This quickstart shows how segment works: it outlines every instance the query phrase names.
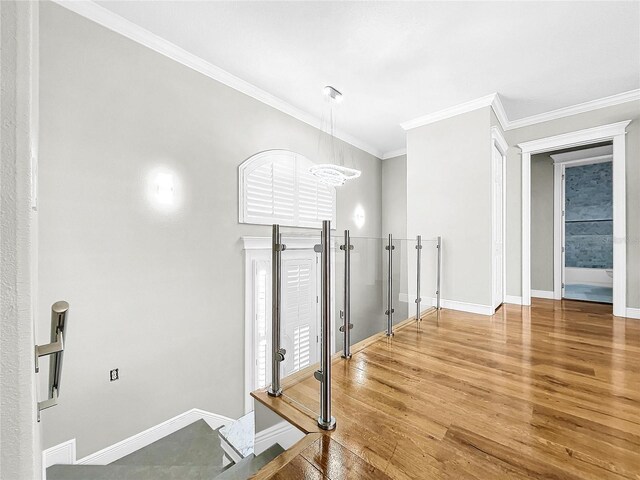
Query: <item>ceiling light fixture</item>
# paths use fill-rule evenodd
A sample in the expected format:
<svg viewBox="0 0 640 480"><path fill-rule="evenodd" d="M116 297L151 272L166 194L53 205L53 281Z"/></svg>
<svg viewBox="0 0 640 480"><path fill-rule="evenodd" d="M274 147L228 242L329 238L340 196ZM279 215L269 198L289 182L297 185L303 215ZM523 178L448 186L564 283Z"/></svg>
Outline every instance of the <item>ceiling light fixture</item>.
<svg viewBox="0 0 640 480"><path fill-rule="evenodd" d="M354 168L345 167L345 152L344 143L335 139L335 114L334 109L342 101L343 95L338 90L331 86L325 86L323 90L327 105L326 110L328 114L327 116L323 113L318 149L318 158L321 159L327 158L331 163L323 163L315 165L308 171L317 178L319 182L332 186L341 186L348 180L357 178L361 175L361 171Z"/></svg>

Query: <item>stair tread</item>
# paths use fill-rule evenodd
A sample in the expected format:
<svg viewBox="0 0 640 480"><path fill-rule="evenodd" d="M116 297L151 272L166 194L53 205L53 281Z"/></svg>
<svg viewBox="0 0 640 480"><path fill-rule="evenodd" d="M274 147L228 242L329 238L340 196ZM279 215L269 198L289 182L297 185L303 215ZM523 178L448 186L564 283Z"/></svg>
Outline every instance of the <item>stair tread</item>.
<svg viewBox="0 0 640 480"><path fill-rule="evenodd" d="M220 445L218 430L213 430L205 421L201 419L155 442L112 463L111 465L162 466L188 466L221 467L224 453Z"/></svg>
<svg viewBox="0 0 640 480"><path fill-rule="evenodd" d="M225 470L225 467L200 466L134 465L55 465L47 469L47 480L212 480Z"/></svg>
<svg viewBox="0 0 640 480"><path fill-rule="evenodd" d="M216 480L246 480L256 473L265 465L281 454L285 450L278 444L277 443L257 456L252 455L245 458L227 470L215 477Z"/></svg>

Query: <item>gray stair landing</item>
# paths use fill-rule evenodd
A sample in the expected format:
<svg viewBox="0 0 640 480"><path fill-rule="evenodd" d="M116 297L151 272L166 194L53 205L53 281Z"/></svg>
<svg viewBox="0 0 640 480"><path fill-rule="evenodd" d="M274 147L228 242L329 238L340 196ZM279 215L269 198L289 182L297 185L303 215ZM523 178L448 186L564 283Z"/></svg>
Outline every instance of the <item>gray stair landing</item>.
<svg viewBox="0 0 640 480"><path fill-rule="evenodd" d="M164 465L160 466L146 465L118 465L110 464L105 466L93 465L55 465L47 469L47 480L211 480L217 478L222 469L217 467L189 466L170 466Z"/></svg>
<svg viewBox="0 0 640 480"><path fill-rule="evenodd" d="M190 425L108 465L55 465L47 469L47 480L221 480L246 480L274 458L284 451L280 445L274 445L258 456L251 454L236 464L224 467L222 463L223 451L220 445L218 430L212 430L204 420L198 420Z"/></svg>
<svg viewBox="0 0 640 480"><path fill-rule="evenodd" d="M221 447L218 432L213 430L204 420L199 420L143 448L108 465L55 465L47 469L47 480L114 480L118 479L129 480L211 480L229 467L223 467L222 458L224 453Z"/></svg>

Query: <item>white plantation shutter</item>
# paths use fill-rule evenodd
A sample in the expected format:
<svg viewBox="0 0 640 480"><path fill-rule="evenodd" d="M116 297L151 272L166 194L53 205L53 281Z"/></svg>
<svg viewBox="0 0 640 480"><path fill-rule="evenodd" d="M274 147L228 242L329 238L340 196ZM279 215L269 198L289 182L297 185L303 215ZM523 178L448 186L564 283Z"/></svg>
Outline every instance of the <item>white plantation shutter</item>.
<svg viewBox="0 0 640 480"><path fill-rule="evenodd" d="M240 223L268 224L277 223L288 226L319 228L323 219L335 222L335 188L319 183L315 177L309 173L309 168L314 165L310 160L296 153L282 150L272 150L252 156L239 167L240 187L240 198L239 219Z"/></svg>
<svg viewBox="0 0 640 480"><path fill-rule="evenodd" d="M314 272L315 259L306 258L283 261L283 271L285 278L282 301L283 311L284 341L287 352L285 359L285 375L295 372L316 362L315 346L316 342L316 317L315 310L316 306Z"/></svg>
<svg viewBox="0 0 640 480"><path fill-rule="evenodd" d="M269 262L265 261L254 261L254 274L255 284L254 288L255 336L255 345L254 349L255 355L255 389L266 387L271 381L271 377L267 362L270 361L270 351L269 326L271 322L270 315L270 307L271 303L270 294L268 286L269 278Z"/></svg>

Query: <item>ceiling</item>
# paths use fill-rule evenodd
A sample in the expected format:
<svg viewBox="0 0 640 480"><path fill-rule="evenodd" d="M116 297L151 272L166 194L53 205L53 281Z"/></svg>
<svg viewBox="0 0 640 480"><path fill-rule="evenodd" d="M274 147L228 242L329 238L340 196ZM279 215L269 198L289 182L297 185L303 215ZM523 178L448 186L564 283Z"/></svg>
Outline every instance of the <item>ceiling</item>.
<svg viewBox="0 0 640 480"><path fill-rule="evenodd" d="M319 2L98 1L100 5L164 39L318 118L323 114L322 86L333 85L345 95L338 116L338 128L381 154L405 147L405 136L400 123L496 92L500 94L509 121L640 88L640 1L573 2Z"/></svg>

